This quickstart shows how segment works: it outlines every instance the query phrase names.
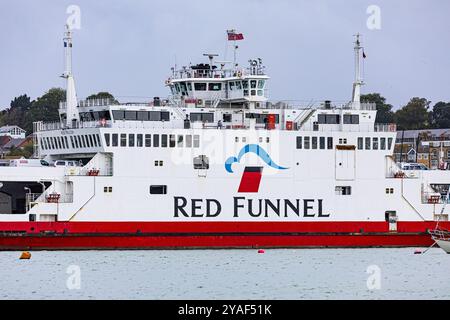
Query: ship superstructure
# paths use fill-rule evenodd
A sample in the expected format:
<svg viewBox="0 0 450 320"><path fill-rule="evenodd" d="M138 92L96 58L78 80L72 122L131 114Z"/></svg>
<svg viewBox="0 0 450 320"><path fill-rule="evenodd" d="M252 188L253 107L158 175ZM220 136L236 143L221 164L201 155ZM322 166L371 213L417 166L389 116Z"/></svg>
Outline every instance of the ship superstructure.
<svg viewBox="0 0 450 320"><path fill-rule="evenodd" d="M220 247L311 247L426 246L432 242L427 233L439 219L445 227L448 219L448 209L441 212L442 204L449 200L436 190L447 193L450 182L450 172L438 170L403 172L392 158L396 134L394 124L376 124L376 104L360 102L362 81L360 71L362 48L359 34L355 42L355 79L351 101L339 104L329 101L301 106L268 100L267 89L270 79L260 58L249 60L248 67L242 68L235 63L228 69L228 62L216 61L217 54L205 54L206 62L173 70L165 83L171 94L168 98L156 98L146 103L122 103L106 99L78 101L72 71L72 33L68 29L65 35L67 98L60 106L60 121L56 123L34 123L36 157L56 165L51 167L39 166L0 167L0 249L179 248Z"/></svg>

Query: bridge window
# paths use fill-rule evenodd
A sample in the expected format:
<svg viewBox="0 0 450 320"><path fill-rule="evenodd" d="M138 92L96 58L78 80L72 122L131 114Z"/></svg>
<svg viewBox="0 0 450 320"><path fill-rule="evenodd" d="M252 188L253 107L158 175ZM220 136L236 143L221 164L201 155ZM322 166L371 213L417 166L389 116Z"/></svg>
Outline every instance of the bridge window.
<svg viewBox="0 0 450 320"><path fill-rule="evenodd" d="M169 144L170 148L174 148L176 145L176 139L175 135L169 135Z"/></svg>
<svg viewBox="0 0 450 320"><path fill-rule="evenodd" d="M236 81L236 90L242 90L242 82L240 81Z"/></svg>
<svg viewBox="0 0 450 320"><path fill-rule="evenodd" d="M209 159L208 157L204 155L201 155L193 159L193 161L194 169L199 170L208 170L209 168Z"/></svg>
<svg viewBox="0 0 450 320"><path fill-rule="evenodd" d="M188 148L192 148L192 135L187 135L186 138L186 147Z"/></svg>
<svg viewBox="0 0 450 320"><path fill-rule="evenodd" d="M149 112L143 111L138 111L137 114L137 120L142 121L148 121L149 119Z"/></svg>
<svg viewBox="0 0 450 320"><path fill-rule="evenodd" d="M165 185L154 185L150 186L150 194L155 195L163 195L167 194L167 186Z"/></svg>
<svg viewBox="0 0 450 320"><path fill-rule="evenodd" d="M139 147L143 147L143 135L141 134L137 134L136 137L136 146Z"/></svg>
<svg viewBox="0 0 450 320"><path fill-rule="evenodd" d="M302 149L302 137L297 137L297 144L296 142L297 149Z"/></svg>
<svg viewBox="0 0 450 320"><path fill-rule="evenodd" d="M209 91L221 91L222 89L222 84L220 83L209 83Z"/></svg>
<svg viewBox="0 0 450 320"><path fill-rule="evenodd" d="M365 138L365 148L366 150L370 150L371 148L371 138Z"/></svg>
<svg viewBox="0 0 450 320"><path fill-rule="evenodd" d="M152 146L151 141L152 141L151 136L150 134L146 134L145 137L145 147L150 147Z"/></svg>
<svg viewBox="0 0 450 320"><path fill-rule="evenodd" d="M257 87L257 81L256 80L252 80L250 81L251 89L256 89Z"/></svg>
<svg viewBox="0 0 450 320"><path fill-rule="evenodd" d="M212 113L192 113L191 112L190 117L191 122L198 122L213 123L214 121L214 114Z"/></svg>
<svg viewBox="0 0 450 320"><path fill-rule="evenodd" d="M170 121L170 113L168 112L161 112L161 121Z"/></svg>
<svg viewBox="0 0 450 320"><path fill-rule="evenodd" d="M388 150L391 150L393 141L393 138L388 138Z"/></svg>
<svg viewBox="0 0 450 320"><path fill-rule="evenodd" d="M320 137L319 142L320 149L323 150L325 149L325 137Z"/></svg>
<svg viewBox="0 0 450 320"><path fill-rule="evenodd" d="M359 137L358 140L358 148L359 150L363 150L364 148L363 144L364 144L363 138L361 137Z"/></svg>
<svg viewBox="0 0 450 320"><path fill-rule="evenodd" d="M378 138L373 138L373 150L377 150L379 149L379 145Z"/></svg>
<svg viewBox="0 0 450 320"><path fill-rule="evenodd" d="M168 136L166 135L161 135L161 147L166 148L168 147Z"/></svg>
<svg viewBox="0 0 450 320"><path fill-rule="evenodd" d="M352 189L350 186L337 186L335 189L336 195L351 195Z"/></svg>
<svg viewBox="0 0 450 320"><path fill-rule="evenodd" d="M344 115L344 124L359 124L359 115Z"/></svg>
<svg viewBox="0 0 450 320"><path fill-rule="evenodd" d="M317 137L312 137L312 149L317 149L318 147L318 141Z"/></svg>
<svg viewBox="0 0 450 320"><path fill-rule="evenodd" d="M106 133L105 135L104 133L105 142L107 147L111 146L110 145L110 134Z"/></svg>
<svg viewBox="0 0 450 320"><path fill-rule="evenodd" d="M327 147L329 150L333 149L333 137L328 137L327 140Z"/></svg>
<svg viewBox="0 0 450 320"><path fill-rule="evenodd" d="M133 121L137 120L137 112L135 111L125 111L125 120Z"/></svg>
<svg viewBox="0 0 450 320"><path fill-rule="evenodd" d="M112 145L113 147L117 147L118 145L118 134L112 134Z"/></svg>
<svg viewBox="0 0 450 320"><path fill-rule="evenodd" d="M304 148L306 149L310 149L310 137L304 137Z"/></svg>
<svg viewBox="0 0 450 320"><path fill-rule="evenodd" d="M177 147L178 147L182 148L184 145L184 136L182 135L178 135L177 143Z"/></svg>
<svg viewBox="0 0 450 320"><path fill-rule="evenodd" d="M127 135L125 134L121 134L120 139L120 146L122 147L126 147L127 145Z"/></svg>
<svg viewBox="0 0 450 320"><path fill-rule="evenodd" d="M333 115L323 114L319 114L318 117L318 123L321 124L340 124L340 115Z"/></svg>
<svg viewBox="0 0 450 320"><path fill-rule="evenodd" d="M113 113L114 120L125 120L125 111L121 110L114 110Z"/></svg>
<svg viewBox="0 0 450 320"><path fill-rule="evenodd" d="M264 89L265 84L265 80L259 80L258 83L258 89Z"/></svg>
<svg viewBox="0 0 450 320"><path fill-rule="evenodd" d="M154 134L156 135L153 135L153 146L155 147L159 147L160 145L160 138L158 134Z"/></svg>
<svg viewBox="0 0 450 320"><path fill-rule="evenodd" d="M128 145L130 147L134 147L135 145L135 135L133 134L129 134Z"/></svg>
<svg viewBox="0 0 450 320"><path fill-rule="evenodd" d="M386 138L380 138L380 144L381 150L386 150Z"/></svg>
<svg viewBox="0 0 450 320"><path fill-rule="evenodd" d="M207 84L205 83L194 83L195 92L196 91L206 91L207 89Z"/></svg>

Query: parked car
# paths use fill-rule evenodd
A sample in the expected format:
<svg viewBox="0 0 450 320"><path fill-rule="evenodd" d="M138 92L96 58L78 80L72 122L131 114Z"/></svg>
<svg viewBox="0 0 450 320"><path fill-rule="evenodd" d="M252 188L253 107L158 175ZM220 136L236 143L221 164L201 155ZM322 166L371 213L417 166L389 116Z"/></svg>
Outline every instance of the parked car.
<svg viewBox="0 0 450 320"><path fill-rule="evenodd" d="M415 163L402 163L401 165L401 169L406 171L413 170L429 170L429 168L423 164Z"/></svg>

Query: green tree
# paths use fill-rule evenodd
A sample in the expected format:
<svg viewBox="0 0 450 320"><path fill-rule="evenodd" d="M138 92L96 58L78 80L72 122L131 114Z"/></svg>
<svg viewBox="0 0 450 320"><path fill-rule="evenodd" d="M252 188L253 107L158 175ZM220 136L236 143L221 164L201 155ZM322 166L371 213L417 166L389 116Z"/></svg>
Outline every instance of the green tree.
<svg viewBox="0 0 450 320"><path fill-rule="evenodd" d="M439 129L450 128L450 102L439 102L435 104L431 113L431 119L432 127L435 128Z"/></svg>
<svg viewBox="0 0 450 320"><path fill-rule="evenodd" d="M26 119L26 125L22 128L28 131L27 132L31 133L33 128L33 122L39 121L54 122L59 121L59 103L66 100L66 93L64 89L58 88L53 88L33 102L29 112L27 114Z"/></svg>
<svg viewBox="0 0 450 320"><path fill-rule="evenodd" d="M10 108L3 111L1 118L1 125L16 125L27 130L24 128L26 125L26 115L29 111L32 105L31 99L25 94L15 98L10 102Z"/></svg>
<svg viewBox="0 0 450 320"><path fill-rule="evenodd" d="M430 114L428 110L431 102L424 98L413 97L409 103L402 108L396 112L394 118L397 124L399 130L412 130L425 129L430 127Z"/></svg>
<svg viewBox="0 0 450 320"><path fill-rule="evenodd" d="M118 103L118 102L112 94L108 92L100 92L96 94L93 94L87 97L86 100L101 99L110 99L110 101L114 103Z"/></svg>
<svg viewBox="0 0 450 320"><path fill-rule="evenodd" d="M386 124L395 122L394 121L394 113L392 110L393 106L389 104L386 103L386 98L385 98L378 93L369 93L371 94L362 95L361 98L361 102L374 103L376 104L377 114L376 120L375 122L377 123L381 123Z"/></svg>

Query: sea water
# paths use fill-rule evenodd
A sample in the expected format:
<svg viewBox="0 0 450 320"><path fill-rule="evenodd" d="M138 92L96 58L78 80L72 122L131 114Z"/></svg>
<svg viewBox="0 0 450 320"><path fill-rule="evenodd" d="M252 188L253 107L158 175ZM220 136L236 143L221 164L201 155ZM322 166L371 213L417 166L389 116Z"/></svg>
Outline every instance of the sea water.
<svg viewBox="0 0 450 320"><path fill-rule="evenodd" d="M32 260L19 260L21 252L0 252L0 299L192 299L346 299L450 299L450 257L437 247L417 256L412 248L397 249L368 249L266 250L264 254L259 254L257 250L209 250L187 251L96 251L74 252L32 252Z"/></svg>

